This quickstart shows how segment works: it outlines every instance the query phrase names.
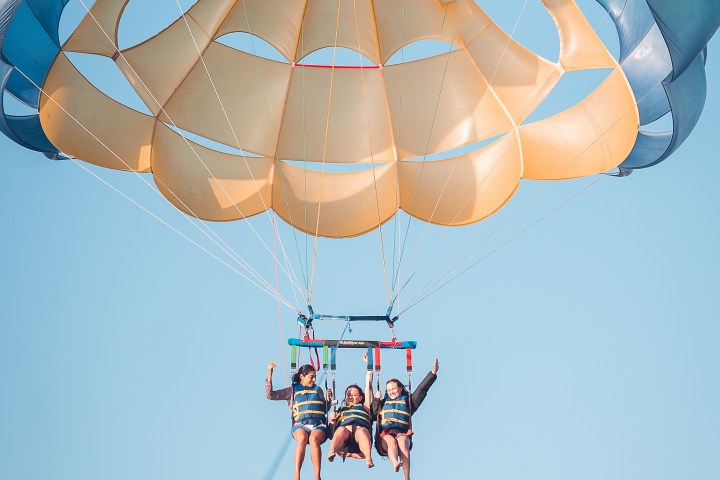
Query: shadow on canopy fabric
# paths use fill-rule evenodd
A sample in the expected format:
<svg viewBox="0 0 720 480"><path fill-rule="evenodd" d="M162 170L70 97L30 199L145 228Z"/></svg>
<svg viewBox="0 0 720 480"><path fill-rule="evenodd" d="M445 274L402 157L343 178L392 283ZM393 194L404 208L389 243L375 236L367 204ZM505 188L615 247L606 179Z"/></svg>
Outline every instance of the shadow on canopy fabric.
<svg viewBox="0 0 720 480"><path fill-rule="evenodd" d="M138 45L120 51L117 46L119 21L129 0L99 0L62 46L58 37L59 20L68 0L0 0L0 73L3 90L39 113L25 116L0 115L0 130L14 142L57 159L63 154L109 168L153 173L158 188L179 210L205 220L222 221L245 218L270 209L296 229L323 237L351 237L376 229L401 209L420 220L441 225L462 225L477 222L496 212L513 196L522 179L558 180L598 174L620 166L621 172L651 166L666 158L685 140L697 122L705 101L704 48L720 23L720 2L656 0L599 0L617 26L621 49L619 63L607 50L576 4L563 0L542 0L557 25L561 44L559 62L549 62L513 40L472 0L414 0L412 9L404 9L404 2L261 0L200 0L170 26ZM153 115L143 114L103 94L75 68L66 53L97 55L112 59ZM612 72L593 93L559 114L533 122L523 123L568 71L606 69ZM308 54L327 47L342 47L357 51L377 64L369 67L333 68L301 63ZM277 49L288 62L274 61L224 46L216 40L231 32L252 32ZM413 42L428 38L447 42L457 49L442 55L396 65L385 65L392 55ZM177 131L186 131L253 155L223 153L191 142ZM660 133L638 131L638 124L647 124L672 111L673 131ZM326 171L325 164L360 164L361 171ZM300 168L296 161L321 163L322 171ZM489 144L468 153L465 146L492 140ZM431 160L427 156L449 154L450 158Z"/></svg>

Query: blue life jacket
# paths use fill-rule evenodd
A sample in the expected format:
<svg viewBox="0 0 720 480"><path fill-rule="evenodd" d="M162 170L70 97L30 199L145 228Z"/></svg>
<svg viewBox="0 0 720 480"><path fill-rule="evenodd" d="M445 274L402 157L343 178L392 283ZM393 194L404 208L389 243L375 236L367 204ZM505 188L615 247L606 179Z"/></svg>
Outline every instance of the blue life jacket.
<svg viewBox="0 0 720 480"><path fill-rule="evenodd" d="M343 407L338 410L338 425L342 426L350 424L354 422L358 425L370 429L371 427L371 419L370 414L363 404L350 404L344 407Z"/></svg>
<svg viewBox="0 0 720 480"><path fill-rule="evenodd" d="M300 384L293 384L292 418L294 422L303 422L307 420L317 420L322 423L326 423L326 405L325 401L319 393L317 386L310 387L306 387Z"/></svg>
<svg viewBox="0 0 720 480"><path fill-rule="evenodd" d="M409 400L407 395L402 395L395 399L386 398L380 411L380 430L395 429L405 432L411 429L411 413L409 405Z"/></svg>

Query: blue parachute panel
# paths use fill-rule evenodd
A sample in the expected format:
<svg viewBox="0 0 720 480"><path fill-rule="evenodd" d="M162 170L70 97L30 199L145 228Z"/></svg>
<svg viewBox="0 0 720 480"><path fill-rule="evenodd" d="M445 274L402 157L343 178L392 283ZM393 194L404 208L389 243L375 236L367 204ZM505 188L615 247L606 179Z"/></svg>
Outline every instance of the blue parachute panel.
<svg viewBox="0 0 720 480"><path fill-rule="evenodd" d="M673 79L679 77L693 62L695 58L705 47L720 25L720 2L716 0L647 0L653 15L667 43L673 65Z"/></svg>
<svg viewBox="0 0 720 480"><path fill-rule="evenodd" d="M0 116L0 130L12 140L26 148L56 156L60 151L49 141L42 128L38 114L25 116L16 116L4 114ZM4 86L12 69L13 68L0 60L0 85ZM0 112L4 112L4 98L0 94Z"/></svg>
<svg viewBox="0 0 720 480"><path fill-rule="evenodd" d="M17 69L11 75L5 88L15 97L32 107L37 108L41 91L37 88L42 85L46 75L59 50L58 46L43 25L50 21L59 22L59 15L54 18L45 18L42 24L27 2L23 2L18 8L7 29L2 47L2 52L7 61ZM61 4L56 0L55 3Z"/></svg>
<svg viewBox="0 0 720 480"><path fill-rule="evenodd" d="M596 0L603 6L610 16L615 24L619 36L620 56L619 61L622 63L632 51L636 49L648 32L654 25L654 20L650 10L645 0Z"/></svg>
<svg viewBox="0 0 720 480"><path fill-rule="evenodd" d="M57 27L62 9L67 2L62 0L37 0L31 1L9 0L0 0L0 49L2 56L0 63L0 92L8 91L17 98L31 106L37 108L39 100L40 90L16 69L19 68L35 82L41 85L59 49L57 45ZM26 148L45 153L50 158L63 158L57 148L49 141L42 128L38 115L17 116L5 114L4 99L0 93L0 130L12 140ZM48 35L47 28L51 31Z"/></svg>
<svg viewBox="0 0 720 480"><path fill-rule="evenodd" d="M706 99L706 81L704 67L704 51L708 42L720 25L720 1L689 0L683 3L673 0L597 0L606 10L615 24L619 37L621 66L633 90L640 115L640 125L647 125L671 111L673 119L673 130L668 132L656 132L640 131L633 149L624 162L620 165L621 169L633 169L649 167L665 159L682 144L698 121Z"/></svg>
<svg viewBox="0 0 720 480"><path fill-rule="evenodd" d="M0 47L4 44L5 39L8 27L16 11L20 4L20 0L0 0ZM0 49L0 58L1 56L1 48Z"/></svg>
<svg viewBox="0 0 720 480"><path fill-rule="evenodd" d="M69 0L26 0L26 2L35 16L37 20L57 47L60 48L59 35L59 22L62 12Z"/></svg>
<svg viewBox="0 0 720 480"><path fill-rule="evenodd" d="M643 39L621 64L624 72L629 81L638 106L641 125L645 125L654 121L666 114L670 109L670 105L662 83L672 72L672 63L663 38L658 28L655 24ZM654 52L649 57L646 52Z"/></svg>
<svg viewBox="0 0 720 480"><path fill-rule="evenodd" d="M9 126L17 135L20 138L28 144L31 149L46 153L51 153L55 156L60 153L45 135L38 115L31 115L27 116L11 116L5 117Z"/></svg>
<svg viewBox="0 0 720 480"><path fill-rule="evenodd" d="M669 132L641 132L631 153L620 167L626 168L645 168L656 164L668 157L685 141L692 131L700 118L706 100L707 84L703 59L703 55L698 55L695 60L685 72L675 80L664 84L667 97L670 103L673 119L673 130Z"/></svg>

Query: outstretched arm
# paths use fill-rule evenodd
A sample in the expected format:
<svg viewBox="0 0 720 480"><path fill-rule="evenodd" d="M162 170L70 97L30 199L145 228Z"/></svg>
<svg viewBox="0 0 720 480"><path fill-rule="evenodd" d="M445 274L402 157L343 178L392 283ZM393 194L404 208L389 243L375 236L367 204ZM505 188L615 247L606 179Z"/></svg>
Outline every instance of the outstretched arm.
<svg viewBox="0 0 720 480"><path fill-rule="evenodd" d="M437 374L439 367L439 362L436 357L431 370L418 386L412 394L412 412L414 413L419 407L424 400L430 388L437 379Z"/></svg>
<svg viewBox="0 0 720 480"><path fill-rule="evenodd" d="M291 397L291 387L287 387L280 390L273 390L272 379L273 371L276 366L276 364L272 361L268 363L267 377L265 382L266 398L270 400L285 400L289 401Z"/></svg>

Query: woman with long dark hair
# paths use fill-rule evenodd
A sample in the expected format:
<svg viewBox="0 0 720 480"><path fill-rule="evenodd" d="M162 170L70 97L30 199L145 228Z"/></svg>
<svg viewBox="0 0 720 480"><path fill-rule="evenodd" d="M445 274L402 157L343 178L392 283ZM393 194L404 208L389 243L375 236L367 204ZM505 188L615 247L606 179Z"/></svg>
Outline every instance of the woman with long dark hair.
<svg viewBox="0 0 720 480"><path fill-rule="evenodd" d="M370 406L372 399L372 371L367 372L364 391L356 384L348 386L345 391L344 404L335 412L330 413L329 419L335 426L328 459L331 463L337 454L344 457L349 455L353 457L364 458L368 468L374 467L372 456L372 437L371 433L372 421Z"/></svg>
<svg viewBox="0 0 720 480"><path fill-rule="evenodd" d="M372 413L378 417L378 435L375 440L375 445L379 454L388 457L396 473L402 467L406 480L410 479L410 451L412 443L411 438L413 434L411 418L425 398L432 384L436 381L439 363L436 357L432 369L410 396L404 385L397 378L386 381L386 392L384 396L379 392L375 393L378 398L372 403Z"/></svg>
<svg viewBox="0 0 720 480"><path fill-rule="evenodd" d="M269 400L286 400L291 410L292 420L291 434L296 442L294 460L295 472L294 476L295 480L299 480L301 468L304 460L307 446L310 445L311 460L314 468L315 480L320 480L321 462L321 445L326 439L327 420L326 415L329 405L321 387L316 385L316 371L314 367L308 364L301 366L293 376L291 386L278 390L273 390L272 379L273 370L277 365L272 361L268 365L268 373L265 386L266 396Z"/></svg>

